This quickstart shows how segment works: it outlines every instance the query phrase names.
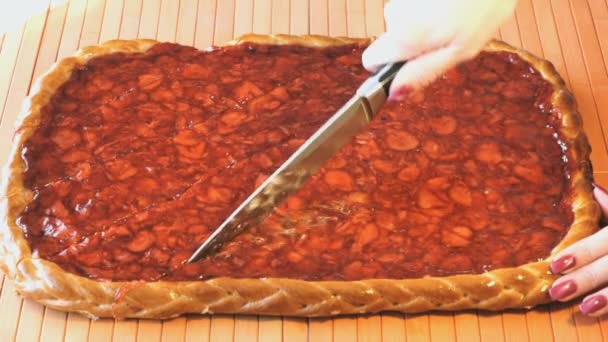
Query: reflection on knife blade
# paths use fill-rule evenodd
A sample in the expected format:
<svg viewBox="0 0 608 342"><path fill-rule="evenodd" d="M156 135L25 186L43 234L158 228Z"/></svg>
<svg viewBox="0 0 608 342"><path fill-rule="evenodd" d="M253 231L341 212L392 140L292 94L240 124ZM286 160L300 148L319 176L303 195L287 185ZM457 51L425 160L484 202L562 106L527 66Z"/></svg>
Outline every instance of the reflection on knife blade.
<svg viewBox="0 0 608 342"><path fill-rule="evenodd" d="M275 207L291 194L297 190L335 154L369 123L385 101L391 80L403 63L399 63L386 66L363 83L355 95L324 124L285 162L252 193L207 239L194 253L189 259L189 263L212 254L220 248L222 244L230 240L243 231L257 224L273 211Z"/></svg>

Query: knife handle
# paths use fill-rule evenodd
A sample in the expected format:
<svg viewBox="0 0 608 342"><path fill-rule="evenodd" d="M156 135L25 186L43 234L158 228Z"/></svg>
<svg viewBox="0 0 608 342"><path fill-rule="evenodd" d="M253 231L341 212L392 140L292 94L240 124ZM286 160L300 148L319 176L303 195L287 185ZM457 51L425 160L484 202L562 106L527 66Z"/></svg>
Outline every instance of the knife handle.
<svg viewBox="0 0 608 342"><path fill-rule="evenodd" d="M369 114L370 120L375 115L385 102L388 96L391 83L397 73L406 62L406 61L383 65L376 73L375 73L366 80L357 90L357 95L365 99L369 107Z"/></svg>
<svg viewBox="0 0 608 342"><path fill-rule="evenodd" d="M377 82L381 84L384 89L386 94L388 95L389 89L393 79L397 73L406 62L407 61L398 62L387 64L381 67L372 77L376 78Z"/></svg>

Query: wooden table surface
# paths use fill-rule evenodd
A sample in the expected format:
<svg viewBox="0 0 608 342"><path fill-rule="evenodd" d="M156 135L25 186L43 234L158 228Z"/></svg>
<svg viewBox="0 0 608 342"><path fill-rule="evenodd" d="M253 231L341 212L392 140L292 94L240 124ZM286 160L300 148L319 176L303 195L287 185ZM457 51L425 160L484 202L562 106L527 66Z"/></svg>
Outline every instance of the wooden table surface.
<svg viewBox="0 0 608 342"><path fill-rule="evenodd" d="M32 82L56 60L72 54L80 47L112 39L152 38L164 41L174 41L203 48L248 32L269 33L316 34L357 37L379 35L384 29L382 12L383 0L107 0L52 0L48 11L30 18L19 28L0 37L0 162L5 163L15 118ZM578 312L575 304L550 306L526 312L482 313L474 312L413 315L388 314L328 319L300 319L248 316L189 316L166 321L146 320L115 321L110 319L90 320L76 314L59 312L15 296L11 280L0 276L0 341L66 340L123 341L282 341L518 341L608 341L608 320L583 317ZM608 187L608 0L520 0L516 13L495 35L514 45L522 47L553 62L576 96L587 133L594 150L592 157L596 180ZM0 8L0 17L10 15L11 4L4 2Z"/></svg>

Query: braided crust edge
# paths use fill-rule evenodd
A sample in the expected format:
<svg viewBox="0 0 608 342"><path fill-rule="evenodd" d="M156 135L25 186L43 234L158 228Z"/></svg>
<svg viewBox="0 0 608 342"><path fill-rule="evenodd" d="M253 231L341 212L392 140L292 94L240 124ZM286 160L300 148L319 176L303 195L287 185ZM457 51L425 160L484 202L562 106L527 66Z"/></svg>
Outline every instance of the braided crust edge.
<svg viewBox="0 0 608 342"><path fill-rule="evenodd" d="M496 269L488 273L398 280L394 279L375 279L356 281L309 281L280 278L246 279L220 278L203 281L159 282L101 282L66 272L56 264L33 255L22 232L15 220L32 198L32 193L23 186L22 177L25 166L19 152L22 145L32 134L39 123L41 108L46 105L54 93L70 76L72 71L94 57L115 52L144 52L158 42L150 40L110 41L103 44L82 49L75 55L59 62L37 81L18 119L9 162L3 170L0 205L0 267L15 283L15 288L20 294L55 309L78 312L90 317L143 318L168 318L187 313L234 313L303 316L328 316L344 314L396 311L411 313L438 310L527 308L550 301L547 291L555 278L549 271L549 261L563 248L597 230L600 210L591 193L591 166L589 162L590 147L582 130L581 118L576 109L574 98L553 66L548 62L501 42L493 41L487 45L486 50L514 52L533 65L554 87L552 103L562 122L560 133L577 163L571 174L570 192L574 221L568 233L545 260L511 268ZM318 47L364 42L369 40L318 36L258 35L247 35L225 44L234 45L249 42L264 44L296 44Z"/></svg>

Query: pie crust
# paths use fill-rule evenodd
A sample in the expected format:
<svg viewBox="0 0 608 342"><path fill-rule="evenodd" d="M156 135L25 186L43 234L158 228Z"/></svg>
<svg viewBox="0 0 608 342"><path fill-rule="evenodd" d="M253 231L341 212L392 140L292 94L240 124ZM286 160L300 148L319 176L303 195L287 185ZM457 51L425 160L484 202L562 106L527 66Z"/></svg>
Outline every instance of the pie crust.
<svg viewBox="0 0 608 342"><path fill-rule="evenodd" d="M0 227L0 268L13 280L18 293L55 309L78 312L90 317L143 318L167 318L189 313L233 313L302 316L325 316L386 311L395 311L411 313L435 310L452 310L469 309L500 310L508 308L528 308L550 301L547 291L556 278L549 270L549 262L563 248L597 230L600 212L591 192L591 166L588 159L590 150L573 97L552 65L548 62L501 42L491 41L485 50L514 52L532 65L553 86L552 103L561 120L560 134L576 162L576 168L571 171L569 185L572 196L573 223L564 238L545 260L515 267L498 269L485 273L411 279L374 279L355 281L310 281L281 278L246 279L218 278L203 281L101 282L64 271L56 264L33 255L21 228L16 223L16 219L32 199L32 193L24 187L22 176L26 166L20 156L20 148L39 125L41 109L61 85L68 80L73 69L84 64L93 57L118 52L144 52L158 42L150 40L115 41L84 48L74 56L62 60L37 81L17 121L9 163L3 171L0 213L3 223ZM246 42L281 45L294 44L315 47L335 46L363 41L358 39L314 36L262 35L246 35L226 44L234 45Z"/></svg>

